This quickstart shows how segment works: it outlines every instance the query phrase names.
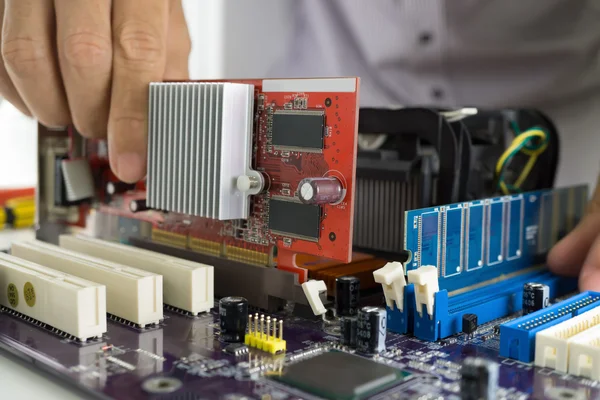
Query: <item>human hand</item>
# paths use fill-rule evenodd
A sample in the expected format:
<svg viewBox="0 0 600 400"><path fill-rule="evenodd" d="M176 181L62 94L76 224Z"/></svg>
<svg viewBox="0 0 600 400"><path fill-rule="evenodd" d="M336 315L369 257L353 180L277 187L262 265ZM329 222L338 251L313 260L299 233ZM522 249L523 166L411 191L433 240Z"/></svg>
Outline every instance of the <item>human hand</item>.
<svg viewBox="0 0 600 400"><path fill-rule="evenodd" d="M35 118L47 127L62 127L73 124L82 135L91 138L108 138L111 168L122 181L134 182L144 177L146 168L148 86L150 82L166 79L188 79L188 60L191 44L180 0L0 0L0 13L2 17L1 51L3 60L0 64L0 94L22 112Z"/></svg>
<svg viewBox="0 0 600 400"><path fill-rule="evenodd" d="M554 247L548 255L548 264L551 270L559 275L570 276L575 276L579 275L579 287L581 291L590 290L600 290L600 177L599 177L595 192L591 202L590 202L587 214L575 229L558 243Z"/></svg>

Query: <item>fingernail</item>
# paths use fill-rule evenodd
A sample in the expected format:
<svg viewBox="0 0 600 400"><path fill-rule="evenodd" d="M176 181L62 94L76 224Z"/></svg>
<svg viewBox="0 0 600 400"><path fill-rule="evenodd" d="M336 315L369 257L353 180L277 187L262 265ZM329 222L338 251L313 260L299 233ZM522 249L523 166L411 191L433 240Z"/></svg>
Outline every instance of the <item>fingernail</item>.
<svg viewBox="0 0 600 400"><path fill-rule="evenodd" d="M117 169L117 174L120 179L125 182L130 183L135 183L143 177L145 169L145 162L144 158L137 153L123 153L118 156Z"/></svg>

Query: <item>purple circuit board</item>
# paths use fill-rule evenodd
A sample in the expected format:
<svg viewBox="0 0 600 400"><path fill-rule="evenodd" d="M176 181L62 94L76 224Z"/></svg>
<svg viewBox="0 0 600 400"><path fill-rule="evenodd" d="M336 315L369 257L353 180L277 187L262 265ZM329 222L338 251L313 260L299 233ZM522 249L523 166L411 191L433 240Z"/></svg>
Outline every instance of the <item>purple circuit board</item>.
<svg viewBox="0 0 600 400"><path fill-rule="evenodd" d="M318 320L313 321L283 314L277 316L284 319L284 338L287 342L287 353L280 355L273 355L251 348L234 355L223 351L227 345L219 340L218 312L192 317L165 310L165 320L159 327L143 330L110 320L108 330L101 340L82 344L60 337L33 322L11 314L5 309L0 315L0 347L22 355L36 365L63 378L66 384L76 385L99 398L122 399L250 399L273 400L318 398L270 379L289 364L331 350L352 351L339 345L339 325ZM498 356L499 337L495 327L507 319L480 326L473 338L457 335L437 343L423 342L413 337L387 333L386 351L373 359L406 372L407 376L395 386L371 397L377 399L460 399L460 367L465 357L474 356L494 360L500 365L499 399L591 399L600 397L600 383L562 374ZM328 372L324 366L324 380Z"/></svg>

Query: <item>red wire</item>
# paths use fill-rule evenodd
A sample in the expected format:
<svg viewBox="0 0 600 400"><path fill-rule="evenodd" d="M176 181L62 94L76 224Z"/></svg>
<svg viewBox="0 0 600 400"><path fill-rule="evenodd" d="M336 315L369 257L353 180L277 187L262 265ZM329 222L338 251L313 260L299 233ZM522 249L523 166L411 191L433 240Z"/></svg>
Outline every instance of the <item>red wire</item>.
<svg viewBox="0 0 600 400"><path fill-rule="evenodd" d="M31 197L35 196L35 188L18 188L14 189L0 189L0 206L4 205L7 201L14 198L23 197Z"/></svg>

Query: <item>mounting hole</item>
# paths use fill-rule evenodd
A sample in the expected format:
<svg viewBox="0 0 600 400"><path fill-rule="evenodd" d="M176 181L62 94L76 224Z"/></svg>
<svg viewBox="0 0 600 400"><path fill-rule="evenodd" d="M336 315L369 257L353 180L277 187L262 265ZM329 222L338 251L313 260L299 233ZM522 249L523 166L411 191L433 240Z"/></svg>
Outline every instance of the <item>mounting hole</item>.
<svg viewBox="0 0 600 400"><path fill-rule="evenodd" d="M330 107L332 103L332 102L331 98L326 98L325 102L325 106L328 107Z"/></svg>
<svg viewBox="0 0 600 400"><path fill-rule="evenodd" d="M179 379L170 377L154 377L147 380L143 382L142 387L143 390L149 393L156 394L160 394L171 393L176 391L182 387L182 383Z"/></svg>
<svg viewBox="0 0 600 400"><path fill-rule="evenodd" d="M336 234L334 232L330 232L329 235L329 240L333 242L334 241L336 240Z"/></svg>

